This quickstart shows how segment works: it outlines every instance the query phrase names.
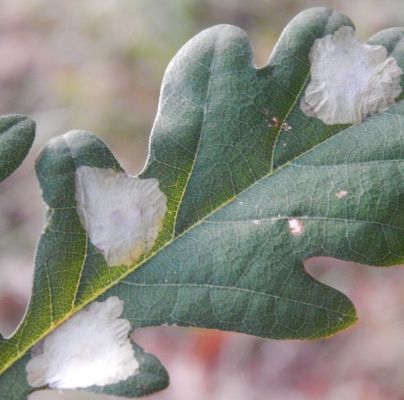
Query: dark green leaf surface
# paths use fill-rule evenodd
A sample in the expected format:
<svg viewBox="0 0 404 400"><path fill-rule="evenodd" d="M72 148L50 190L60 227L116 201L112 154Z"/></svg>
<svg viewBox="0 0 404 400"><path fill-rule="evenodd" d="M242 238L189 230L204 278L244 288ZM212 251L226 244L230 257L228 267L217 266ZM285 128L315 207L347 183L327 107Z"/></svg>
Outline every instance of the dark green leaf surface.
<svg viewBox="0 0 404 400"><path fill-rule="evenodd" d="M153 250L131 268L109 268L103 257L89 241L76 213L74 190L75 169L83 165L121 170L118 163L103 143L91 134L75 131L54 139L38 157L37 172L45 201L49 208L47 226L38 244L33 295L26 317L13 337L0 342L0 367L6 371L0 378L0 390L9 386L11 377L17 377L21 387L27 384L21 367L26 357L12 366L34 344L89 302L115 295L125 301L124 316L136 327L171 324L232 330L269 338L316 338L330 335L351 325L356 319L354 307L343 294L312 279L304 270L303 261L311 256L330 256L372 265L387 266L401 263L404 257L404 131L401 119L404 114L404 101L356 126L327 125L302 113L298 105L310 78L309 53L314 40L352 23L339 13L320 8L301 13L286 27L267 67L255 69L246 33L233 26L218 26L204 31L184 46L170 64L164 79L157 118L153 129L149 159L141 177L158 179L168 199L168 210L163 229ZM372 42L384 44L403 69L404 51L402 44L403 30L383 31L372 38ZM300 235L291 235L289 228L290 219L297 219L305 228ZM23 398L23 391L10 394L10 400ZM122 394L119 383L110 393ZM285 121L292 130L280 128ZM125 391L125 395L138 395L142 393Z"/></svg>
<svg viewBox="0 0 404 400"><path fill-rule="evenodd" d="M35 123L26 117L19 115L7 115L3 116L0 116L0 182L9 176L23 161L32 145L35 135Z"/></svg>

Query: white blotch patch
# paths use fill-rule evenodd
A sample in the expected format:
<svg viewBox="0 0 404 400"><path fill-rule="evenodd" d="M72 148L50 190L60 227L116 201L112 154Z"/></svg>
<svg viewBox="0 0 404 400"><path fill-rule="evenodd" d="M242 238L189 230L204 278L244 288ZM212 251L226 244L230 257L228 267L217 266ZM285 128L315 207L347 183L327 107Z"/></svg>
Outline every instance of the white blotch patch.
<svg viewBox="0 0 404 400"><path fill-rule="evenodd" d="M130 266L137 258L151 249L162 226L162 222L167 210L166 197L160 190L158 181L154 179L142 179L109 169L105 169L82 166L77 169L75 178L77 210L82 223L88 234L91 241L103 254L109 266L124 265Z"/></svg>
<svg viewBox="0 0 404 400"><path fill-rule="evenodd" d="M342 198L346 197L348 195L348 191L344 190L341 190L339 191L335 194L337 198L341 199Z"/></svg>
<svg viewBox="0 0 404 400"><path fill-rule="evenodd" d="M301 101L301 109L306 115L319 118L326 124L338 124L359 122L368 115L385 110L394 103L394 99L402 92L400 81L403 72L393 57L388 57L386 48L380 45L371 45L363 43L356 39L354 29L349 26L343 26L332 35L328 35L323 38L315 40L310 52L311 72L311 80Z"/></svg>
<svg viewBox="0 0 404 400"><path fill-rule="evenodd" d="M52 388L65 389L71 389L88 387L94 385L102 386L116 383L127 379L137 373L139 365L135 358L129 336L130 324L127 320L119 318L123 311L123 301L116 297L109 297L105 302L94 302L71 318L44 339L31 353L32 358L26 366L27 380L31 386L36 387L48 385Z"/></svg>
<svg viewBox="0 0 404 400"><path fill-rule="evenodd" d="M291 218L289 219L288 220L288 225L289 233L294 236L297 236L302 234L304 230L304 223L300 220L295 218Z"/></svg>
<svg viewBox="0 0 404 400"><path fill-rule="evenodd" d="M263 222L259 219L254 219L252 220L253 224L258 225L259 225Z"/></svg>
<svg viewBox="0 0 404 400"><path fill-rule="evenodd" d="M285 122L282 123L281 128L283 131L287 132L292 130L292 127L288 124L289 123L285 121Z"/></svg>

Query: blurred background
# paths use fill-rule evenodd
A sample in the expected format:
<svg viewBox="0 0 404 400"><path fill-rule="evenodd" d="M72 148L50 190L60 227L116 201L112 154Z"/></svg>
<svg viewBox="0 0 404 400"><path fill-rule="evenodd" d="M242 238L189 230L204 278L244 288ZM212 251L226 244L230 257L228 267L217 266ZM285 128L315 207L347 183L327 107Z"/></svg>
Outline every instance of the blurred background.
<svg viewBox="0 0 404 400"><path fill-rule="evenodd" d="M47 0L2 0L0 18L0 113L23 113L37 121L37 136L33 150L18 171L0 185L0 331L10 335L22 316L30 295L35 245L43 225L43 208L33 169L35 155L49 138L77 128L96 133L108 144L117 158L129 173L136 174L144 165L149 135L157 107L160 84L166 65L183 44L202 29L220 23L236 24L248 32L253 47L257 65L264 65L285 24L302 9L320 5L334 8L350 16L356 24L359 37L364 40L385 27L404 26L404 2L400 0L332 1L280 0L81 0L69 1ZM150 396L150 400L246 400L389 400L404 399L404 268L383 270L325 259L311 259L305 264L312 275L349 295L357 307L360 320L356 326L334 337L314 342L264 340L244 335L194 329L164 328L143 329L135 332L135 339L142 346L159 357L171 375L171 385L166 391ZM102 399L100 395L37 393L30 399Z"/></svg>

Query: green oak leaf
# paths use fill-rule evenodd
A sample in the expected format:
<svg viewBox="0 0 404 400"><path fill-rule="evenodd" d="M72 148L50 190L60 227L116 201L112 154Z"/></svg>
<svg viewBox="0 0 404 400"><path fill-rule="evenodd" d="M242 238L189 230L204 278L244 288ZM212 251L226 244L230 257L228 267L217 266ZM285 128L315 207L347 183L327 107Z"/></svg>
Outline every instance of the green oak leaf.
<svg viewBox="0 0 404 400"><path fill-rule="evenodd" d="M15 171L25 158L33 142L35 135L35 123L28 118L20 115L5 115L0 117L0 182L7 178L11 173Z"/></svg>
<svg viewBox="0 0 404 400"><path fill-rule="evenodd" d="M245 32L233 26L221 25L203 31L184 46L170 63L164 78L157 117L153 128L148 162L140 177L157 179L168 200L168 209L161 232L152 250L131 267L108 267L102 255L90 242L76 212L74 177L76 169L83 165L120 171L121 167L104 144L92 134L80 131L70 132L49 142L38 158L37 173L47 208L47 224L38 245L32 298L24 320L11 338L0 340L0 391L13 400L23 399L28 387L24 370L32 346L91 301L116 296L126 301L123 316L136 328L166 324L231 330L269 338L313 339L331 335L353 324L357 318L352 303L341 293L313 279L304 269L303 261L312 256L329 256L371 265L388 266L399 264L404 258L404 130L401 119L404 114L404 102L399 98L396 105L355 125L327 125L302 113L299 104L310 77L309 53L314 41L352 23L348 18L332 10L317 8L302 12L286 27L267 65L259 70L254 66L251 49ZM370 41L384 45L400 66L404 68L404 29L389 29L374 36ZM139 391L127 389L124 395L142 395ZM109 393L121 394L118 383ZM281 129L285 121L292 130Z"/></svg>

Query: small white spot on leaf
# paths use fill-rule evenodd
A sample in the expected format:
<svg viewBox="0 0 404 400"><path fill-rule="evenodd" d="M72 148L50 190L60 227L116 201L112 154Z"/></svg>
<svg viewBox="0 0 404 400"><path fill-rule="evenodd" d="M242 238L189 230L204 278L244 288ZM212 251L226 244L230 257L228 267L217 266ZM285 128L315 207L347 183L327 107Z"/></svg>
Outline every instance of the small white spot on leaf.
<svg viewBox="0 0 404 400"><path fill-rule="evenodd" d="M281 128L283 131L287 131L286 132L291 130L293 128L288 124L289 123L285 121L285 122L282 123Z"/></svg>
<svg viewBox="0 0 404 400"><path fill-rule="evenodd" d="M280 117L274 116L271 121L272 121L273 125L275 128L279 128L280 121L279 118Z"/></svg>
<svg viewBox="0 0 404 400"><path fill-rule="evenodd" d="M130 266L137 258L151 249L161 228L163 219L167 211L166 196L160 191L158 181L154 179L142 179L130 176L123 172L116 172L111 169L105 169L83 166L76 169L76 195L77 211L91 241L103 254L109 266L124 265Z"/></svg>
<svg viewBox="0 0 404 400"><path fill-rule="evenodd" d="M131 327L127 320L119 318L123 310L123 301L114 296L103 302L94 302L71 318L46 337L31 354L32 358L26 366L27 378L29 384L34 387L48 385L52 388L65 389L71 389L88 387L94 385L102 386L116 383L136 374L139 366L134 354L130 340L128 335Z"/></svg>
<svg viewBox="0 0 404 400"><path fill-rule="evenodd" d="M288 220L288 225L289 233L294 236L297 236L302 234L304 230L304 223L300 220L295 218L291 218L289 219Z"/></svg>
<svg viewBox="0 0 404 400"><path fill-rule="evenodd" d="M339 191L335 194L337 198L341 199L342 198L346 197L348 195L348 191L344 190L341 190Z"/></svg>
<svg viewBox="0 0 404 400"><path fill-rule="evenodd" d="M306 115L319 118L326 124L338 124L359 122L368 115L385 110L394 103L394 99L402 92L400 81L403 72L393 57L388 57L386 48L380 45L371 45L363 43L356 39L354 29L349 26L343 26L332 35L328 35L323 38L315 40L310 52L311 72L311 80L301 101L301 109Z"/></svg>

